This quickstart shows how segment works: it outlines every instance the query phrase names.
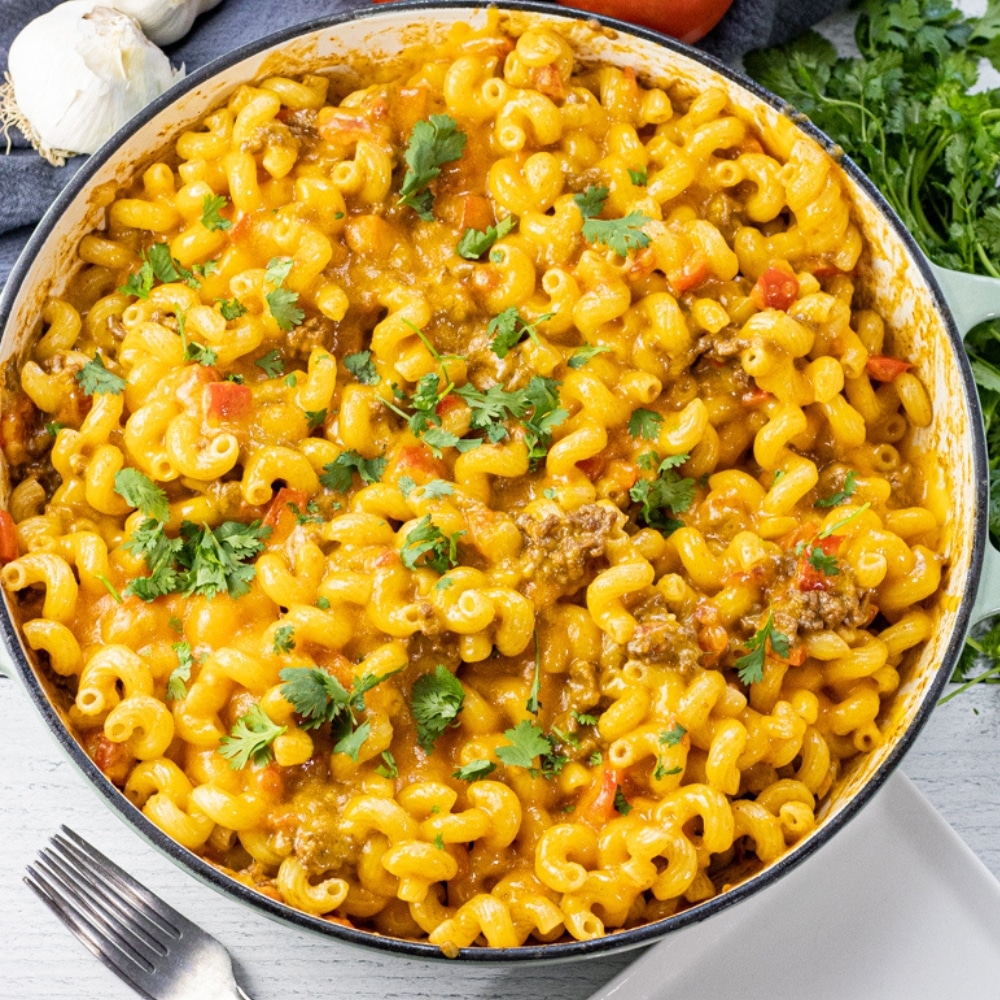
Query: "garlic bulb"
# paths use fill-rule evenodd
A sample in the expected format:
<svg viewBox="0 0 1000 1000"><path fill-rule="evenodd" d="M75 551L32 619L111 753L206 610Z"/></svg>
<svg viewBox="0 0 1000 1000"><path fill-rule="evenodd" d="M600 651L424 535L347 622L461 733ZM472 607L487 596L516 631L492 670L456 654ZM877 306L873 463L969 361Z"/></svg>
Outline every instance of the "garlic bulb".
<svg viewBox="0 0 1000 1000"><path fill-rule="evenodd" d="M218 5L222 0L109 0L117 9L134 17L139 21L147 37L158 45L167 45L183 37L189 30L193 22L198 15Z"/></svg>
<svg viewBox="0 0 1000 1000"><path fill-rule="evenodd" d="M166 55L145 37L136 19L92 0L67 0L29 23L15 38L8 53L9 82L0 102L0 120L6 128L17 124L47 160L60 165L65 155L93 152L142 108L183 76L183 70L173 70Z"/></svg>

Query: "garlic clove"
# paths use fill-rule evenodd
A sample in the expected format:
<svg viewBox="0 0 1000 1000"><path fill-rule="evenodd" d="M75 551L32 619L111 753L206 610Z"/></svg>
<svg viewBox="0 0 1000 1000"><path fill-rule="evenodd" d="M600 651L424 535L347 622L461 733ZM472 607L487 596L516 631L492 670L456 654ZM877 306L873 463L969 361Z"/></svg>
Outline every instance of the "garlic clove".
<svg viewBox="0 0 1000 1000"><path fill-rule="evenodd" d="M140 23L146 36L158 45L166 45L178 40L187 33L198 15L218 5L222 0L114 0L115 8L136 18Z"/></svg>
<svg viewBox="0 0 1000 1000"><path fill-rule="evenodd" d="M8 65L19 126L24 119L39 150L92 154L130 118L184 75L182 70L174 70L165 54L145 36L135 18L91 0L68 0L28 24L13 41L9 50ZM12 117L6 108L4 118Z"/></svg>

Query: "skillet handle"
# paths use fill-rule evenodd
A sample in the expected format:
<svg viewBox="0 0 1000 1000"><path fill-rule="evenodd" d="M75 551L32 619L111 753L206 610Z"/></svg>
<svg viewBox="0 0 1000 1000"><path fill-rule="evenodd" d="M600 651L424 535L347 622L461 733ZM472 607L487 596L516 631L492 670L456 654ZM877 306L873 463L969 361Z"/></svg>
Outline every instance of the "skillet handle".
<svg viewBox="0 0 1000 1000"><path fill-rule="evenodd" d="M976 325L987 320L1000 317L1000 280L992 278L960 272L930 263L931 269L940 286L960 333L964 338ZM970 620L973 625L981 619L1000 613L1000 553L988 539L984 551L984 561L976 598Z"/></svg>

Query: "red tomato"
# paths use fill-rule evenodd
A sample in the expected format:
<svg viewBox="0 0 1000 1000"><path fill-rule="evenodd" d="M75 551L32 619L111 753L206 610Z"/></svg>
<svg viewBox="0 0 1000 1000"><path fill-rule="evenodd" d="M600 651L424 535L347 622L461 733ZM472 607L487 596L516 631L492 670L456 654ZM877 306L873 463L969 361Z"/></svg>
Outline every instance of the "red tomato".
<svg viewBox="0 0 1000 1000"><path fill-rule="evenodd" d="M205 405L206 415L212 420L243 420L250 416L252 409L252 393L249 386L232 382L210 382L205 387Z"/></svg>
<svg viewBox="0 0 1000 1000"><path fill-rule="evenodd" d="M599 780L594 781L591 786L581 797L577 805L576 815L594 827L600 827L613 816L615 795L621 781L621 773L610 767L605 761Z"/></svg>
<svg viewBox="0 0 1000 1000"><path fill-rule="evenodd" d="M886 382L891 382L898 376L912 367L911 363L893 357L873 355L869 357L866 366L867 373L877 381Z"/></svg>
<svg viewBox="0 0 1000 1000"><path fill-rule="evenodd" d="M760 277L751 292L751 299L758 308L771 308L786 310L793 304L798 295L799 285L795 276L776 266L770 266Z"/></svg>
<svg viewBox="0 0 1000 1000"><path fill-rule="evenodd" d="M692 43L700 39L716 25L731 5L732 0L556 0L561 4L639 24L672 36L686 43Z"/></svg>
<svg viewBox="0 0 1000 1000"><path fill-rule="evenodd" d="M305 491L288 487L281 487L275 495L263 520L263 525L273 529L268 541L272 544L283 542L298 524L298 515L291 505L295 506L299 513L303 512L310 496Z"/></svg>
<svg viewBox="0 0 1000 1000"><path fill-rule="evenodd" d="M0 509L0 565L4 565L18 558L19 552L19 544L14 520L8 511Z"/></svg>

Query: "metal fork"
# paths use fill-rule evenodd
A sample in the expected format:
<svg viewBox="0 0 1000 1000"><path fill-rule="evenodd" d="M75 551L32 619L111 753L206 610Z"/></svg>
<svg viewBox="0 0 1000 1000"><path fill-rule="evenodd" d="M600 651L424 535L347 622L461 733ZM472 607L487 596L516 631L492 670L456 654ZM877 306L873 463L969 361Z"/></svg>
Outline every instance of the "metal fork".
<svg viewBox="0 0 1000 1000"><path fill-rule="evenodd" d="M24 880L90 951L138 993L153 1000L251 1000L235 981L230 955L219 941L174 910L65 825L28 867Z"/></svg>

